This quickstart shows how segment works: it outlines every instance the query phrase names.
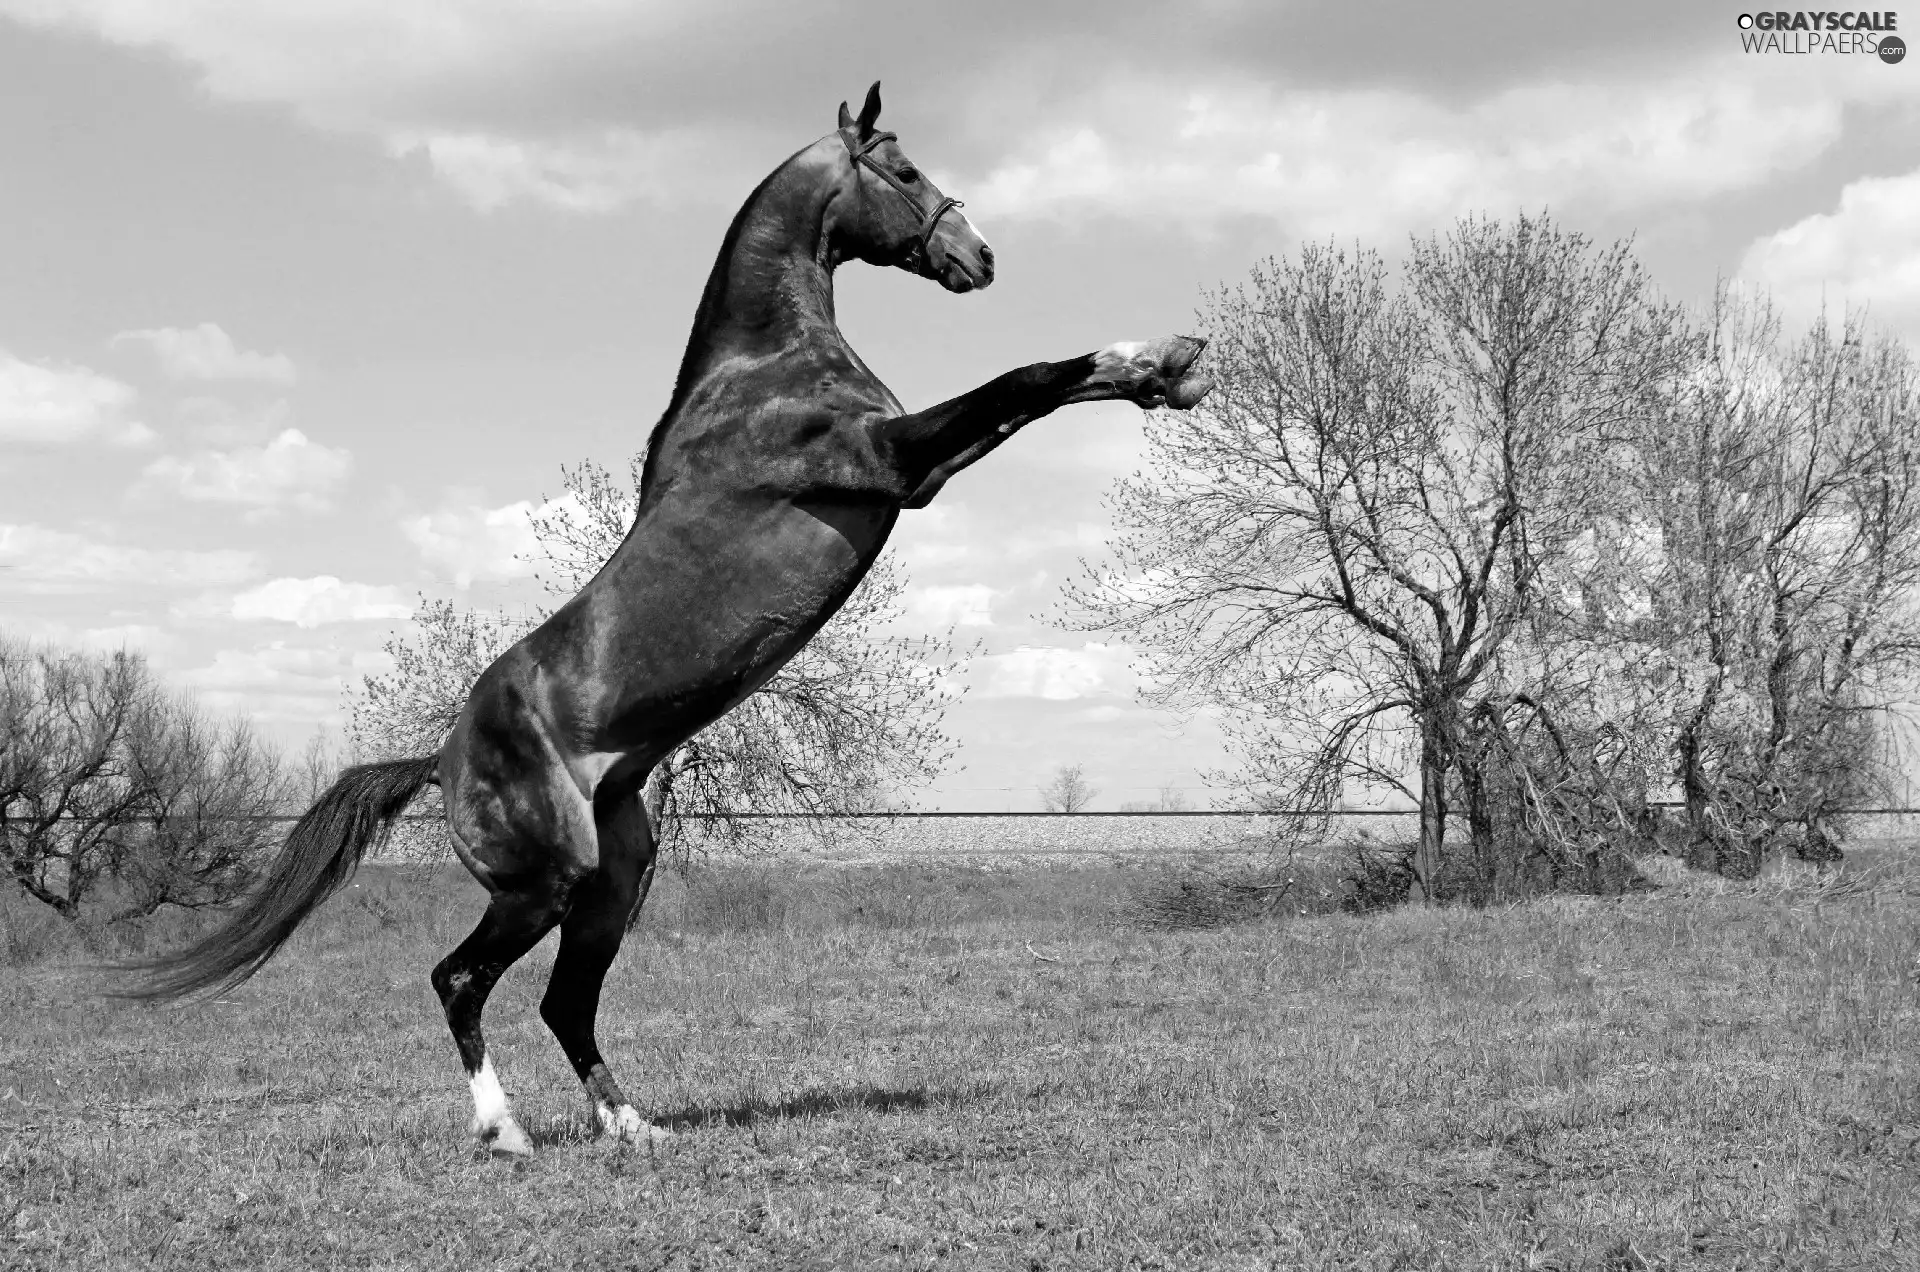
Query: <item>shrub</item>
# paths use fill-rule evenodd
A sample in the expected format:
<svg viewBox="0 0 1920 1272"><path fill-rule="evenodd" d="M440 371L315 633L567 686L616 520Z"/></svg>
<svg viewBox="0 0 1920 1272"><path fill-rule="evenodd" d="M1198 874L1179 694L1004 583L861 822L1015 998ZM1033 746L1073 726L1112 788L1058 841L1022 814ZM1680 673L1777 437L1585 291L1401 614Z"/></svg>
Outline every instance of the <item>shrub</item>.
<svg viewBox="0 0 1920 1272"><path fill-rule="evenodd" d="M1190 863L1177 871L1164 871L1138 882L1123 908L1124 917L1138 926L1160 930L1208 930L1240 923L1329 913L1348 908L1349 884L1332 863L1305 857L1290 857L1280 860L1249 862L1221 869L1209 869ZM1405 897L1404 882L1397 900Z"/></svg>
<svg viewBox="0 0 1920 1272"><path fill-rule="evenodd" d="M37 648L0 637L0 863L19 891L73 923L104 903L108 920L147 916L166 905L190 908L219 905L244 891L279 838L279 827L263 818L284 811L292 794L292 778L277 753L258 739L244 721L216 719L188 699L167 693L139 656L123 652L104 654Z"/></svg>

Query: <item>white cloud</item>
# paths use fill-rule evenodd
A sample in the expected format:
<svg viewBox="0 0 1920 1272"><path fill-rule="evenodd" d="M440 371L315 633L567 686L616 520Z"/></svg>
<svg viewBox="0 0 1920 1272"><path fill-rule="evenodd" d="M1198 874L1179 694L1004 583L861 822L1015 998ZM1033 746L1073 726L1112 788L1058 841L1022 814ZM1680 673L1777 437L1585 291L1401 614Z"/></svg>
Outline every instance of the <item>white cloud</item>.
<svg viewBox="0 0 1920 1272"><path fill-rule="evenodd" d="M1061 700L1132 694L1137 679L1128 666L1130 651L1124 646L1089 641L1079 651L1066 648L1023 646L1004 654L982 656L969 664L980 694L986 697L1031 697Z"/></svg>
<svg viewBox="0 0 1920 1272"><path fill-rule="evenodd" d="M36 594L97 591L134 585L173 587L211 587L241 583L260 574L259 560L253 552L228 549L205 551L143 548L94 541L77 534L37 526L0 524L0 590Z"/></svg>
<svg viewBox="0 0 1920 1272"><path fill-rule="evenodd" d="M99 440L118 445L137 446L151 441L155 435L147 426L128 417L137 395L131 387L82 366L24 361L0 349L0 442L11 444L61 445Z"/></svg>
<svg viewBox="0 0 1920 1272"><path fill-rule="evenodd" d="M403 620L410 616L414 607L392 587L349 582L327 575L310 578L281 577L268 581L234 597L228 610L234 619L284 622L307 628L333 623L378 620Z"/></svg>
<svg viewBox="0 0 1920 1272"><path fill-rule="evenodd" d="M964 561L974 555L975 547L971 540L978 534L970 506L958 498L948 502L937 502L925 508L913 510L899 521L890 541L890 549L910 570L925 567L937 569Z"/></svg>
<svg viewBox="0 0 1920 1272"><path fill-rule="evenodd" d="M955 627L989 627L994 625L991 606L996 590L988 585L953 585L949 586L910 586L905 595L905 621L913 626L932 629Z"/></svg>
<svg viewBox="0 0 1920 1272"><path fill-rule="evenodd" d="M631 7L599 0L557 0L537 6L463 3L458 0L422 0L398 6L375 0L295 0L235 6L222 0L173 0L161 6L112 0L4 0L0 9L34 25L84 29L118 45L163 49L198 67L211 94L231 100L293 103L308 120L332 127L366 126L415 108L430 88L498 72L558 44L580 48L634 24Z"/></svg>
<svg viewBox="0 0 1920 1272"><path fill-rule="evenodd" d="M525 499L491 510L475 504L453 505L400 522L402 530L431 565L451 576L456 586L464 590L476 581L498 582L531 576L542 554L532 526L532 518L578 514L578 499L570 494L537 507Z"/></svg>
<svg viewBox="0 0 1920 1272"><path fill-rule="evenodd" d="M277 641L260 647L218 650L210 664L178 673L173 677L215 710L240 712L265 721L311 723L337 720L343 693L362 676L389 670L391 661L382 653L293 646Z"/></svg>
<svg viewBox="0 0 1920 1272"><path fill-rule="evenodd" d="M1787 314L1804 321L1825 310L1837 316L1849 306L1867 306L1871 317L1920 342L1920 199L1920 170L1902 176L1865 178L1843 188L1835 211L1813 215L1755 241L1746 251L1738 272L1740 279L1766 287Z"/></svg>
<svg viewBox="0 0 1920 1272"><path fill-rule="evenodd" d="M1126 75L1050 116L980 183L962 187L984 214L1071 217L1096 212L1202 225L1222 216L1270 219L1308 236L1377 237L1470 211L1570 204L1622 211L1746 189L1808 162L1838 139L1849 102L1892 99L1898 87L1861 69L1782 68L1751 58L1715 56L1650 82L1632 77L1527 83L1456 105L1402 89L1281 89L1265 79L1224 77L1206 82Z"/></svg>
<svg viewBox="0 0 1920 1272"><path fill-rule="evenodd" d="M264 445L198 452L186 457L164 457L147 466L142 483L196 501L246 505L264 513L291 507L312 512L328 507L334 491L343 483L351 466L351 454L343 449L332 449L310 441L299 429L287 428Z"/></svg>
<svg viewBox="0 0 1920 1272"><path fill-rule="evenodd" d="M8 635L31 642L66 648L80 648L104 652L127 651L139 653L151 658L167 655L177 647L177 639L173 633L153 625L135 622L94 626L84 626L40 615L8 616L5 626Z"/></svg>
<svg viewBox="0 0 1920 1272"><path fill-rule="evenodd" d="M645 133L629 128L608 128L559 139L521 138L478 132L400 133L388 140L395 155L422 154L436 173L477 209L486 213L522 198L573 213L605 213L635 201L682 199L714 186L741 192L755 176L731 170L725 157L739 153L741 148L711 133ZM730 180L716 181L715 163ZM690 188L687 174L698 173L700 180Z"/></svg>
<svg viewBox="0 0 1920 1272"><path fill-rule="evenodd" d="M228 100L289 104L308 123L377 136L394 155L422 154L437 174L484 211L522 197L569 211L600 212L638 198L687 197L739 192L761 174L730 169L740 150L718 130L670 125L639 128L615 117L528 131L480 122L497 113L485 104L546 79L550 86L569 83L567 68L604 57L608 48L661 49L711 23L694 23L690 12L593 0L555 0L539 5L476 4L434 0L395 5L368 0L232 5L216 0L173 0L163 5L127 4L117 0L0 0L0 10L32 25L84 30L121 46L161 49L197 67L210 94ZM819 133L832 119L823 102Z"/></svg>
<svg viewBox="0 0 1920 1272"><path fill-rule="evenodd" d="M110 651L127 650L152 656L166 653L176 647L176 639L172 633L151 624L129 623L85 628L79 631L74 642L86 648Z"/></svg>
<svg viewBox="0 0 1920 1272"><path fill-rule="evenodd" d="M280 399L262 404L239 405L221 398L196 395L181 398L174 405L174 422L184 435L202 448L217 449L263 444L292 426L292 410L286 400Z"/></svg>
<svg viewBox="0 0 1920 1272"><path fill-rule="evenodd" d="M221 327L209 322L190 328L164 328L127 331L113 337L114 344L132 341L150 344L164 374L173 380L192 381L251 380L290 386L297 376L293 362L283 354L264 354L240 349Z"/></svg>
<svg viewBox="0 0 1920 1272"><path fill-rule="evenodd" d="M943 112L968 165L956 187L986 213L1074 216L1090 211L1203 226L1223 216L1271 218L1310 235L1395 232L1464 210L1583 199L1626 208L1738 188L1810 161L1838 137L1843 104L1912 95L1907 80L1859 57L1757 58L1735 53L1731 23L1708 45L1695 23L1645 24L1650 37L1716 51L1684 62L1684 51L1660 46L1633 60L1617 58L1618 37L1594 43L1600 70L1573 84L1553 79L1567 59L1514 88L1515 67L1420 78L1501 84L1473 98L1375 90L1275 87L1363 74L1348 24L1310 78L1294 51L1258 47L1289 36L1290 15L1257 21L1260 6L1230 5L1170 28L1146 5L1120 5L1092 28L1059 6L990 5L960 30L941 27L939 58L888 55ZM873 62L863 42L826 41L803 7L753 3L714 8L570 0L531 5L424 0L402 5L363 0L235 5L218 0L0 0L0 10L36 26L84 30L115 44L167 52L196 69L207 92L220 99L287 104L306 122L378 137L395 154L419 153L446 180L483 208L522 198L587 213L670 192L677 199L735 196L759 173L727 170L773 140L758 125L792 103L795 49L820 64L807 83ZM841 25L911 31L914 18L857 0ZM1493 5L1476 22L1551 31L1534 6ZM707 92L693 69L721 63L734 73L728 93ZM818 131L778 129L786 144L826 131L833 94L822 102ZM1244 31L1250 47L1218 48L1222 31ZM1528 58L1539 40L1516 39L1511 57Z"/></svg>
<svg viewBox="0 0 1920 1272"><path fill-rule="evenodd" d="M1019 535L1005 537L998 517L958 501L944 509L936 504L903 517L890 542L890 548L910 571L978 576L1005 563L1097 553L1105 548L1111 533L1107 524L1089 521L1023 523ZM1048 463L1081 465L1102 475L1139 465L1143 431L1138 423L1122 415L1129 427L1124 437L1109 449L1098 444L1116 432L1094 414L1096 407L1066 427L1030 431L1022 437L1021 463L1032 468ZM991 543L992 566L982 559L982 547Z"/></svg>
<svg viewBox="0 0 1920 1272"><path fill-rule="evenodd" d="M921 567L942 568L968 560L976 555L977 548L969 543L935 539L916 539L903 543L896 539L893 549L901 560L911 569Z"/></svg>

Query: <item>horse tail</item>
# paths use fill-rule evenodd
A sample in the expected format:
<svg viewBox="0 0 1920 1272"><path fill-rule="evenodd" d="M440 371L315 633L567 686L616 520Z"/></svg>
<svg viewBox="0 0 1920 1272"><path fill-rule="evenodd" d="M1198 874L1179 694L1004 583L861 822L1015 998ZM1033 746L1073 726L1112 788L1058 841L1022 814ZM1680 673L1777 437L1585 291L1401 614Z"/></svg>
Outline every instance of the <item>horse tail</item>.
<svg viewBox="0 0 1920 1272"><path fill-rule="evenodd" d="M306 916L350 879L366 851L428 783L437 782L438 756L349 767L297 822L257 890L223 926L187 948L152 960L122 965L119 969L140 976L140 982L115 992L115 996L147 1000L172 1000L206 989L225 990L251 977L283 946Z"/></svg>

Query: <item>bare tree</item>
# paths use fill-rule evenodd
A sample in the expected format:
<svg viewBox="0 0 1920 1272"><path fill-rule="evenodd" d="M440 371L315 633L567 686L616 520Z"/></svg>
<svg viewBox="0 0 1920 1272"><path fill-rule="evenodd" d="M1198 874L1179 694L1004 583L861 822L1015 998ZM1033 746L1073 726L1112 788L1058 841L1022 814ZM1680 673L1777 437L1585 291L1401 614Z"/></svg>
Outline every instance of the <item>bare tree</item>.
<svg viewBox="0 0 1920 1272"><path fill-rule="evenodd" d="M1177 419L1155 419L1149 434L1152 469L1115 489L1115 565L1072 593L1075 619L1126 632L1157 673L1149 699L1175 708L1217 707L1246 764L1240 778L1256 802L1330 809L1346 776L1361 774L1396 784L1411 710L1401 616L1377 613L1370 578L1399 561L1393 540L1406 538L1413 465L1435 439L1412 377L1417 363L1412 315L1388 291L1380 259L1308 247L1297 262L1271 262L1255 271L1248 288L1214 296L1207 319L1217 389L1202 407ZM1355 640L1354 626L1378 638Z"/></svg>
<svg viewBox="0 0 1920 1272"><path fill-rule="evenodd" d="M422 599L411 620L412 632L391 636L383 647L395 665L389 673L366 677L350 702L349 747L357 758L374 761L415 756L437 750L454 726L471 687L482 671L536 625L537 617L485 613L461 609L449 601Z"/></svg>
<svg viewBox="0 0 1920 1272"><path fill-rule="evenodd" d="M116 898L115 919L151 913L162 905L200 906L224 902L244 890L277 834L264 819L284 806L289 789L279 757L242 722L214 720L188 699L167 695L137 655L80 653L35 648L0 637L0 862L21 891L73 920L96 895Z"/></svg>
<svg viewBox="0 0 1920 1272"><path fill-rule="evenodd" d="M141 716L150 709L151 688L142 661L123 653L104 657L31 649L15 643L0 651L10 727L5 779L0 779L0 833L4 833L6 865L20 889L70 919L78 917L82 902L106 869L113 852L112 840L137 814L142 793L131 772L129 743Z"/></svg>
<svg viewBox="0 0 1920 1272"><path fill-rule="evenodd" d="M1499 657L1531 610L1544 579L1587 526L1596 474L1611 465L1636 406L1670 361L1674 316L1658 302L1625 244L1602 250L1538 217L1505 224L1467 219L1444 238L1414 243L1405 287L1396 292L1376 254L1307 247L1296 261L1267 262L1242 289L1214 296L1207 317L1218 387L1206 403L1187 415L1155 417L1152 469L1115 489L1116 562L1074 593L1075 622L1124 631L1157 673L1148 697L1164 706L1220 708L1245 765L1238 777L1256 801L1327 812L1350 781L1396 787L1419 801L1422 827L1413 862L1416 897L1433 899L1441 868L1450 773L1469 775L1461 793L1471 806L1481 801L1483 751L1468 722L1475 701L1496 689ZM1324 820L1302 820L1299 834L1323 834Z"/></svg>
<svg viewBox="0 0 1920 1272"><path fill-rule="evenodd" d="M188 698L156 696L129 745L129 783L138 791L137 818L113 842L116 849L108 862L119 887L114 920L152 914L163 905L196 908L222 904L243 893L282 836L283 826L271 819L286 810L299 780L244 719L217 720Z"/></svg>
<svg viewBox="0 0 1920 1272"><path fill-rule="evenodd" d="M729 814L741 811L806 813L824 817L882 810L900 790L926 784L949 764L954 747L939 725L960 691L952 686L965 655L956 653L951 634L921 639L889 635L884 630L901 616L906 579L890 557L882 557L841 609L790 662L753 696L663 759L644 791L650 815L668 845L686 847L688 832L735 846L752 824ZM354 704L353 740L373 755L430 750L442 743L478 674L545 615L517 619L474 614L442 601L424 603L411 634L389 641L395 671L366 681ZM598 571L624 538L633 516L643 461L634 459L627 484L592 462L562 470L565 495L532 521L542 554L542 580L555 598L568 598Z"/></svg>
<svg viewBox="0 0 1920 1272"><path fill-rule="evenodd" d="M1659 531L1660 551L1648 577L1661 651L1681 689L1671 725L1675 775L1686 805L1690 854L1701 867L1746 875L1784 834L1802 854L1822 860L1837 853L1835 814L1845 803L1871 797L1884 783L1872 762L1876 727L1913 679L1920 642L1912 602L1920 576L1920 479L1912 358L1896 340L1871 335L1856 315L1835 334L1823 320L1792 345L1783 345L1776 316L1764 300L1738 297L1722 288L1708 316L1699 368L1640 440L1642 502Z"/></svg>
<svg viewBox="0 0 1920 1272"><path fill-rule="evenodd" d="M1073 814L1083 812L1100 792L1087 781L1082 764L1075 764L1058 767L1052 781L1038 789L1046 811Z"/></svg>
<svg viewBox="0 0 1920 1272"><path fill-rule="evenodd" d="M1479 772L1460 766L1462 791L1474 777L1488 823L1504 843L1543 859L1557 884L1575 869L1596 884L1609 846L1643 847L1661 835L1651 802L1670 781L1685 798L1687 851L1699 867L1748 875L1775 844L1817 860L1837 856L1843 806L1871 800L1889 787L1878 738L1916 672L1915 586L1920 583L1912 363L1904 348L1850 320L1836 334L1823 322L1788 344L1768 303L1720 289L1689 342L1685 373L1668 378L1634 426L1625 467L1600 472L1608 496L1537 593L1534 611L1500 656L1490 686L1467 715L1468 748L1486 757ZM1479 861L1486 885L1503 856Z"/></svg>
<svg viewBox="0 0 1920 1272"><path fill-rule="evenodd" d="M296 784L300 800L297 812L309 808L335 782L345 764L330 741L325 729L313 733L301 754L297 770Z"/></svg>
<svg viewBox="0 0 1920 1272"><path fill-rule="evenodd" d="M1755 681L1764 685L1765 729L1751 763L1751 784L1768 801L1757 828L1762 847L1788 833L1801 856L1823 861L1839 855L1836 816L1846 804L1883 794L1892 778L1874 765L1878 729L1920 672L1920 625L1913 605L1920 582L1920 411L1916 410L1916 369L1907 347L1892 337L1870 333L1860 315L1849 315L1837 333L1822 320L1797 344L1786 368L1795 401L1790 429L1773 446L1775 479L1767 484L1760 575L1763 597Z"/></svg>
<svg viewBox="0 0 1920 1272"><path fill-rule="evenodd" d="M1482 568L1471 586L1453 578L1464 630L1478 607L1485 623L1481 644L1461 667L1481 666L1442 731L1451 757L1476 859L1488 864L1500 855L1487 787L1487 768L1507 715L1517 709L1539 719L1570 667L1554 668L1527 645L1530 618L1555 610L1594 526L1614 514L1637 425L1687 363L1684 316L1658 297L1624 241L1602 250L1546 220L1521 217L1509 226L1482 220L1463 221L1447 239L1417 243L1407 272L1430 350L1424 374L1472 458L1461 464L1442 451L1441 486L1460 495L1458 520L1483 563L1502 556L1500 568ZM1607 798L1590 750L1562 776L1562 790L1583 789L1583 798ZM1601 742L1615 771L1628 752Z"/></svg>
<svg viewBox="0 0 1920 1272"><path fill-rule="evenodd" d="M1458 776L1472 831L1468 889L1475 900L1485 902L1545 885L1600 891L1610 886L1609 869L1653 842L1658 824L1652 803L1670 768L1660 694L1638 679L1645 667L1607 645L1540 640L1531 633L1513 642L1497 690L1474 701L1465 718L1465 734L1475 763L1459 767ZM1532 679L1526 684L1515 672L1522 666Z"/></svg>
<svg viewBox="0 0 1920 1272"><path fill-rule="evenodd" d="M1180 788L1171 784L1164 784L1159 788L1156 799L1121 803L1121 812L1183 812L1191 809L1191 802Z"/></svg>

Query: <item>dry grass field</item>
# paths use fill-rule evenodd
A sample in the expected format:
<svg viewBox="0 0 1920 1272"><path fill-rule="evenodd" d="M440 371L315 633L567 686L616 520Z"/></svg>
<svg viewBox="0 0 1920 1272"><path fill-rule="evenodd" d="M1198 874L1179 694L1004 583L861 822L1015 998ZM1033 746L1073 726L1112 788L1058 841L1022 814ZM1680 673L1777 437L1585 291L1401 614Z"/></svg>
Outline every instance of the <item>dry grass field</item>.
<svg viewBox="0 0 1920 1272"><path fill-rule="evenodd" d="M514 969L489 1009L494 1053L539 1155L523 1165L492 1161L467 1141L468 1097L425 973L478 914L478 889L446 873L375 868L323 910L264 974L222 1000L161 1010L102 1000L84 958L16 904L0 915L0 1268L146 1268L1893 1268L1920 1267L1920 890L1898 857L1827 882L1784 875L1737 888L1694 881L1616 900L1553 900L1492 910L1274 916L1212 930L1163 930L1133 918L1154 874L1105 866L990 873L960 868L738 866L662 883L612 976L601 1036L631 1095L679 1133L660 1156L596 1141L571 1073L534 1013L552 945Z"/></svg>

